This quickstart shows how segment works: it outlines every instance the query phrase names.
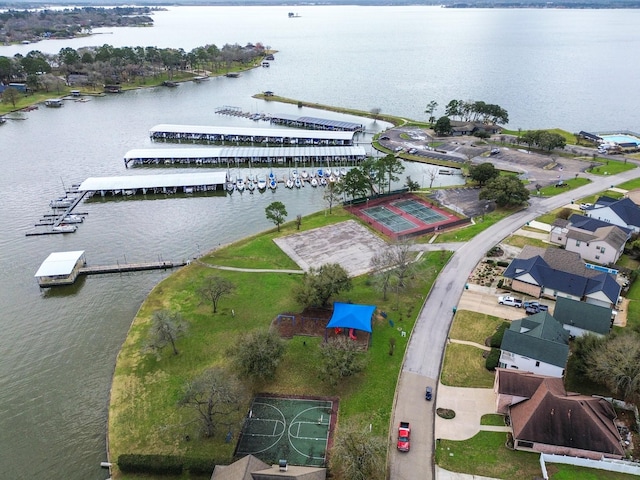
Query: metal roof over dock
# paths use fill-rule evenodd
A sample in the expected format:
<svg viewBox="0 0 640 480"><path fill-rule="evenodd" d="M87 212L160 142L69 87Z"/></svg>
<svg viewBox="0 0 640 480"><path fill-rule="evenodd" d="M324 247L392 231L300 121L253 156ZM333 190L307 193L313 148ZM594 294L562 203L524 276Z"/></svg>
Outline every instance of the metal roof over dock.
<svg viewBox="0 0 640 480"><path fill-rule="evenodd" d="M210 185L224 185L226 182L226 172L209 172L205 173L194 173L151 175L122 176L106 177L91 177L82 182L78 188L80 192L147 189L158 188L188 187Z"/></svg>
<svg viewBox="0 0 640 480"><path fill-rule="evenodd" d="M44 277L67 276L71 274L78 263L82 258L85 252L83 251L71 251L67 252L53 252L44 260L35 275L36 278Z"/></svg>
<svg viewBox="0 0 640 480"><path fill-rule="evenodd" d="M294 161L306 161L310 160L327 161L360 161L366 158L365 148L360 146L320 146L316 147L219 147L144 149L134 149L127 152L124 156L125 165L134 164L194 163L199 164L221 164L251 161L265 163L289 160Z"/></svg>
<svg viewBox="0 0 640 480"><path fill-rule="evenodd" d="M360 131L364 131L364 125L356 123L305 116L299 116L288 114L276 114L271 116L271 122L277 124L281 124L299 126L307 128L315 128L324 130L339 131L350 131L355 132Z"/></svg>
<svg viewBox="0 0 640 480"><path fill-rule="evenodd" d="M318 142L340 144L353 144L354 131L333 131L326 129L316 130L281 128L237 127L189 125L161 124L153 127L149 130L150 137L154 139L184 139L218 141L241 141L259 143L269 142L278 143L314 143Z"/></svg>

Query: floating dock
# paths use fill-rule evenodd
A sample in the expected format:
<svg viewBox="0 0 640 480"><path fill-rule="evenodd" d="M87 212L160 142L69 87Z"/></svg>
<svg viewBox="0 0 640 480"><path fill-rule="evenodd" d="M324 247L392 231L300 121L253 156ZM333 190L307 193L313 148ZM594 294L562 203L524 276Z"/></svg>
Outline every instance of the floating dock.
<svg viewBox="0 0 640 480"><path fill-rule="evenodd" d="M220 114L250 118L254 120L267 120L274 124L283 125L289 127L316 130L359 132L365 132L364 125L353 122L348 122L336 120L313 117L284 114L259 114L248 112L243 112L240 107L226 106L216 108L215 113ZM269 67L269 62L264 62L265 64Z"/></svg>

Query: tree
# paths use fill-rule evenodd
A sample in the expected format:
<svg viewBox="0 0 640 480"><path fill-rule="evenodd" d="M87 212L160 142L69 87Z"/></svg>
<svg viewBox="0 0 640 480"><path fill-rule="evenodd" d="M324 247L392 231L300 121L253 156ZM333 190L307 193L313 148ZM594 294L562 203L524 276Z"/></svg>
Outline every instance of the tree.
<svg viewBox="0 0 640 480"><path fill-rule="evenodd" d="M482 200L494 200L497 205L501 207L510 206L517 206L526 203L529 198L529 192L521 181L515 176L509 174L504 176L499 176L488 181L485 186L481 191L479 197Z"/></svg>
<svg viewBox="0 0 640 480"><path fill-rule="evenodd" d="M2 94L2 102L6 104L11 103L14 108L20 97L20 94L17 89L11 87L7 87Z"/></svg>
<svg viewBox="0 0 640 480"><path fill-rule="evenodd" d="M370 187L370 179L363 169L359 167L356 167L349 170L345 176L341 180L341 188L344 193L353 199L366 196Z"/></svg>
<svg viewBox="0 0 640 480"><path fill-rule="evenodd" d="M385 438L373 435L368 428L360 427L352 423L349 423L340 427L334 446L331 458L333 468L342 472L342 478L348 478L352 480L383 480L385 476L385 456L387 449L387 443Z"/></svg>
<svg viewBox="0 0 640 480"><path fill-rule="evenodd" d="M410 191L416 191L420 189L420 184L417 182L411 179L411 176L407 176L405 184L406 188Z"/></svg>
<svg viewBox="0 0 640 480"><path fill-rule="evenodd" d="M287 215L286 207L282 202L276 201L268 205L265 210L266 218L276 224L278 232L280 231L280 226L284 221Z"/></svg>
<svg viewBox="0 0 640 480"><path fill-rule="evenodd" d="M340 201L341 189L335 182L328 182L323 194L323 198L329 209L330 215L332 211L332 206Z"/></svg>
<svg viewBox="0 0 640 480"><path fill-rule="evenodd" d="M425 108L425 113L429 115L428 120L431 125L435 122L434 112L438 106L438 104L436 101L432 100L427 105L426 110Z"/></svg>
<svg viewBox="0 0 640 480"><path fill-rule="evenodd" d="M393 268L394 266L394 261L393 254L390 248L386 248L372 256L370 262L370 266L373 268L374 272L372 276L373 283L377 290L381 292L383 296L383 300L387 301L387 293L391 287L394 274Z"/></svg>
<svg viewBox="0 0 640 480"><path fill-rule="evenodd" d="M335 387L341 379L352 376L364 370L366 363L364 355L357 343L343 335L332 338L322 345L321 352L320 377Z"/></svg>
<svg viewBox="0 0 640 480"><path fill-rule="evenodd" d="M439 136L449 135L451 132L451 123L449 117L443 116L438 119L434 127L434 132Z"/></svg>
<svg viewBox="0 0 640 480"><path fill-rule="evenodd" d="M630 332L623 334L611 335L598 346L598 341L587 339L582 345L584 352L584 364L587 376L592 380L606 386L615 393L622 396L625 401L637 401L640 396L640 335L634 332Z"/></svg>
<svg viewBox="0 0 640 480"><path fill-rule="evenodd" d="M223 426L227 430L234 425L234 414L240 410L246 401L247 393L239 380L220 367L215 367L207 370L186 384L183 394L179 401L179 405L189 407L196 411L203 428L203 432L206 437L212 437L217 431L219 426Z"/></svg>
<svg viewBox="0 0 640 480"><path fill-rule="evenodd" d="M145 349L155 352L157 355L165 346L171 345L174 355L178 355L179 352L176 346L176 342L179 337L183 336L186 331L187 326L179 312L173 312L166 310L153 311L151 322L151 326Z"/></svg>
<svg viewBox="0 0 640 480"><path fill-rule="evenodd" d="M429 167L426 171L427 176L429 179L429 188L432 188L433 184L433 183L438 176L439 174L439 170L435 167Z"/></svg>
<svg viewBox="0 0 640 480"><path fill-rule="evenodd" d="M221 298L232 293L235 289L235 284L226 278L214 275L206 277L202 286L198 290L199 295L206 301L211 302L214 314L217 313L217 309Z"/></svg>
<svg viewBox="0 0 640 480"><path fill-rule="evenodd" d="M267 380L273 378L282 357L285 351L285 346L283 341L276 333L265 330L256 330L243 335L238 342L234 344L233 349L231 353L234 359L234 364L239 372L260 380Z"/></svg>
<svg viewBox="0 0 640 480"><path fill-rule="evenodd" d="M545 150L550 151L556 148L564 148L566 144L566 139L561 135L557 133L545 131L541 131L538 136L537 143L540 148Z"/></svg>
<svg viewBox="0 0 640 480"><path fill-rule="evenodd" d="M303 277L303 281L294 288L294 297L298 303L306 307L323 307L327 306L331 297L343 291L347 291L352 288L352 284L347 272L341 265L334 263L323 265L317 269L312 267Z"/></svg>
<svg viewBox="0 0 640 480"><path fill-rule="evenodd" d="M401 160L397 158L393 155L390 154L378 160L379 167L380 171L384 173L384 181L388 187L388 191L390 194L392 182L400 180L397 174L402 173L405 168Z"/></svg>
<svg viewBox="0 0 640 480"><path fill-rule="evenodd" d="M471 165L469 168L469 174L471 179L475 181L481 186L482 186L488 181L498 176L499 172L492 163L487 162L477 165Z"/></svg>

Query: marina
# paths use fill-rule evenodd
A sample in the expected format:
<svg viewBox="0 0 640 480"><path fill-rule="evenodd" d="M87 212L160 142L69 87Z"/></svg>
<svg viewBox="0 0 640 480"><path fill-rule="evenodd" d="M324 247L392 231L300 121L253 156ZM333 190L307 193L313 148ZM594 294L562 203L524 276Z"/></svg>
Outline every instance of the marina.
<svg viewBox="0 0 640 480"><path fill-rule="evenodd" d="M318 130L262 128L186 125L163 124L154 126L149 132L150 138L155 141L164 141L179 142L183 141L198 142L211 142L222 143L229 142L235 144L241 143L267 145L299 145L332 146L348 146L353 145L355 132L351 131L336 131Z"/></svg>
<svg viewBox="0 0 640 480"><path fill-rule="evenodd" d="M301 163L325 165L345 163L356 164L365 160L367 156L365 148L360 146L334 147L219 147L197 148L143 149L134 149L127 152L124 156L124 163L126 167L132 166L155 165L197 165L226 166L240 164L262 164L270 165L279 164L283 165Z"/></svg>

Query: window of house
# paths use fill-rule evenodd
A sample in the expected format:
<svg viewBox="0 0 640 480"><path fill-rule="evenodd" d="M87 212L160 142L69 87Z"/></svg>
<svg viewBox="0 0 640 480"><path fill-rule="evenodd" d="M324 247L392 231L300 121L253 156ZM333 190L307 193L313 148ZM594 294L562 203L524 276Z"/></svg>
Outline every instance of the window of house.
<svg viewBox="0 0 640 480"><path fill-rule="evenodd" d="M598 256L597 254L595 257L596 260L599 260L600 258L599 254Z"/></svg>
<svg viewBox="0 0 640 480"><path fill-rule="evenodd" d="M605 253L605 247L601 247L600 250L601 253Z"/></svg>
<svg viewBox="0 0 640 480"><path fill-rule="evenodd" d="M578 239L576 242L576 246L578 247L582 244L581 243Z"/></svg>
<svg viewBox="0 0 640 480"><path fill-rule="evenodd" d="M535 366L538 367L540 366L540 361L536 361L536 362Z"/></svg>

